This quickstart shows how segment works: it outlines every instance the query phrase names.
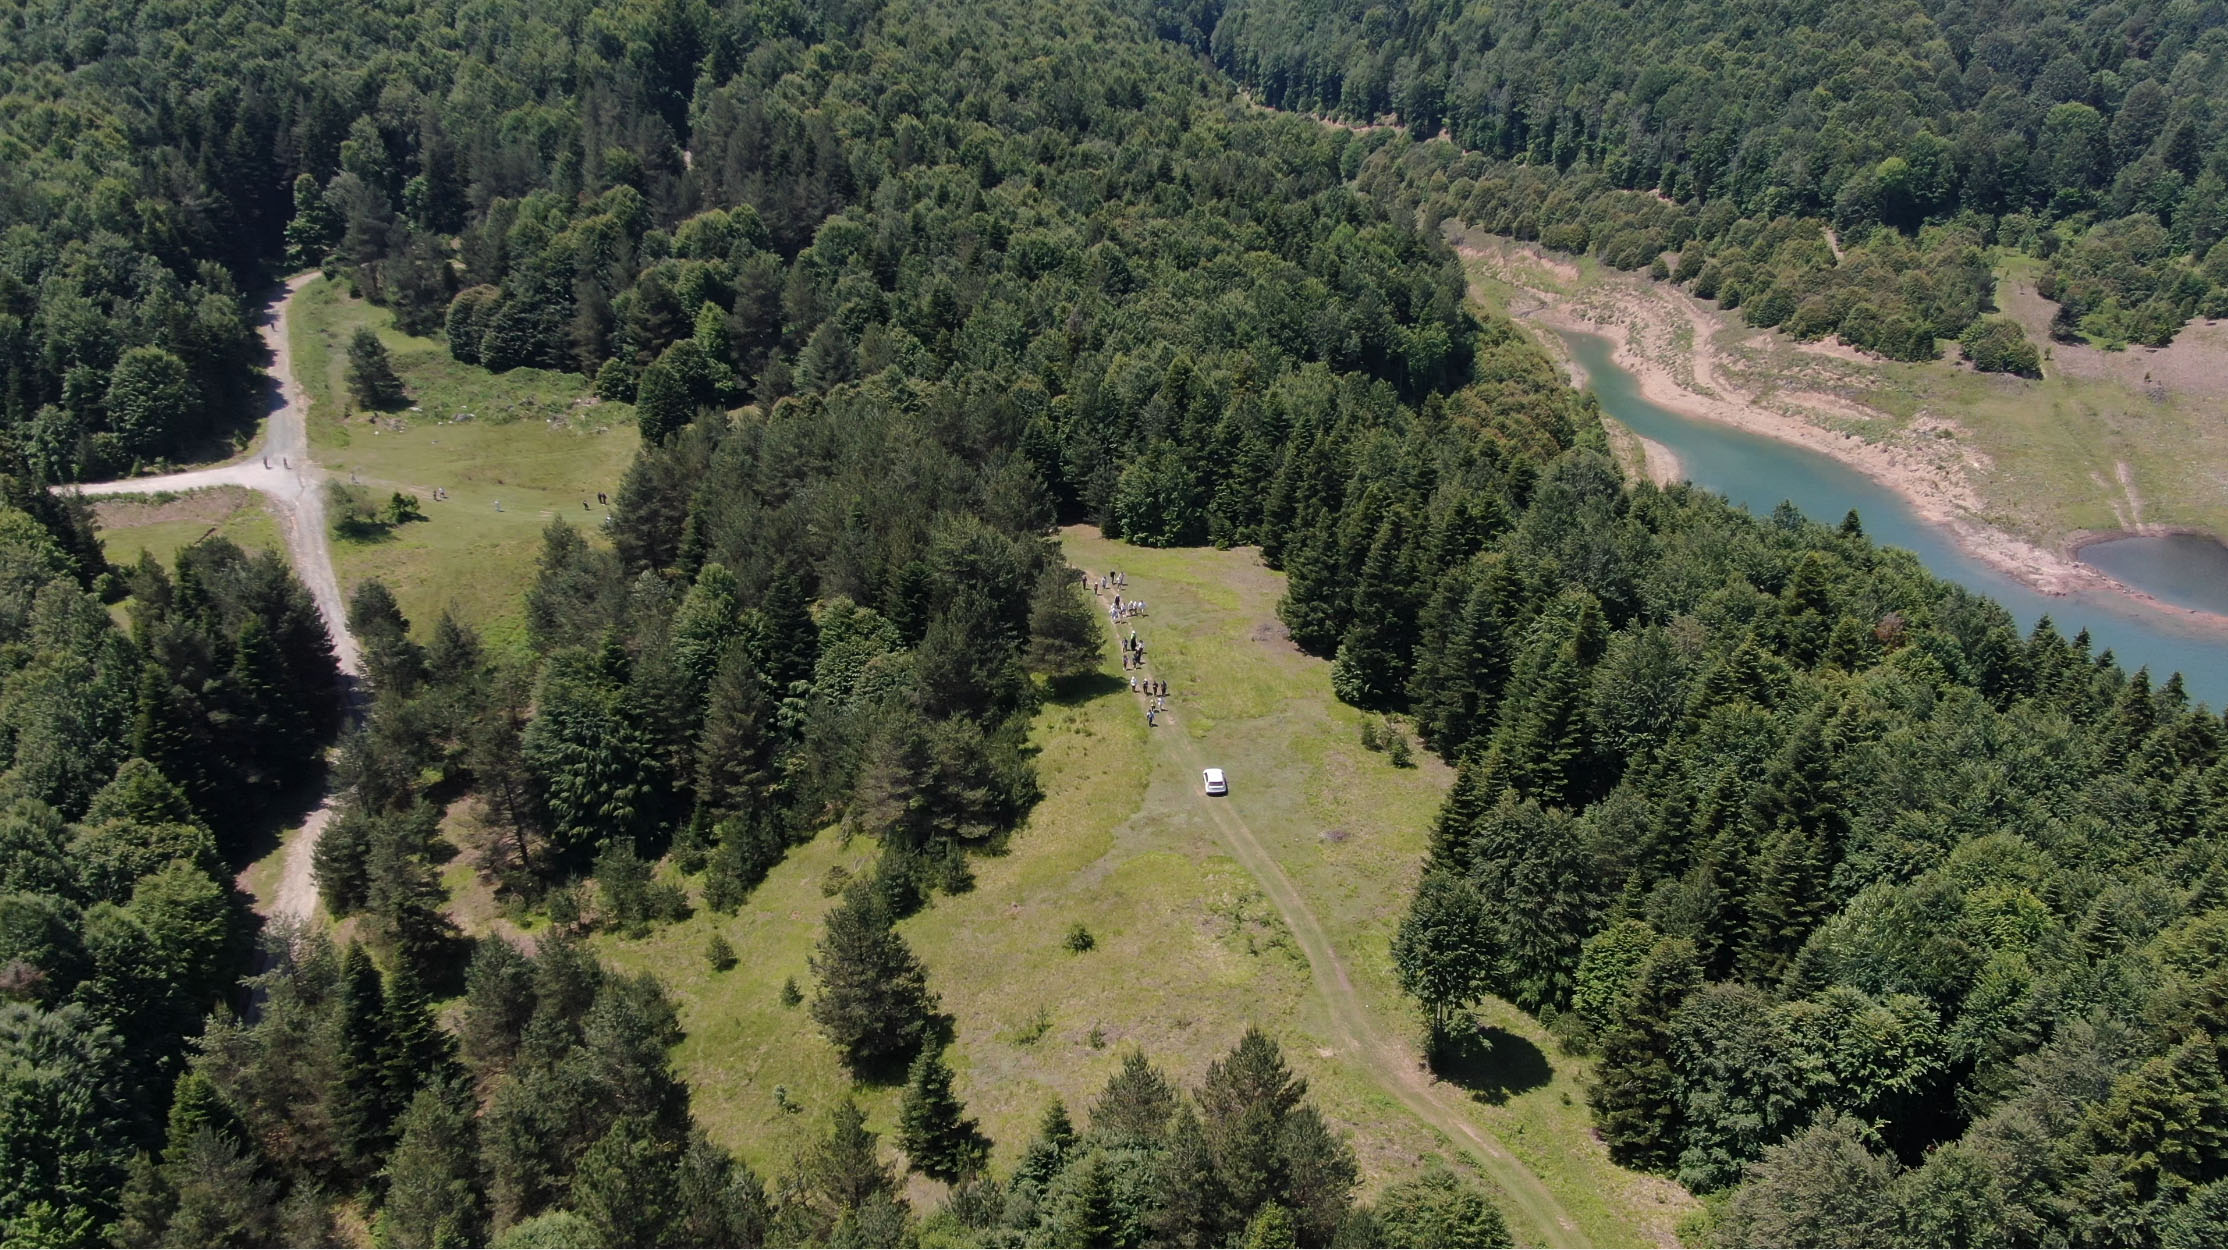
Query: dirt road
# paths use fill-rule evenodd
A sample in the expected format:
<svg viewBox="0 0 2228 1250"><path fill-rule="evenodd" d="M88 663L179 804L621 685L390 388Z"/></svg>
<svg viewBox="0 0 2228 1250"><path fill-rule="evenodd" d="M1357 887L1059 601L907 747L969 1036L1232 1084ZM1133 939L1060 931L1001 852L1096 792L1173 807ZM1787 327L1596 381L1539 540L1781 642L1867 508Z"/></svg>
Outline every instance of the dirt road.
<svg viewBox="0 0 2228 1250"><path fill-rule="evenodd" d="M1251 875L1277 910L1307 960L1314 989L1327 1007L1337 1050L1365 1068L1382 1089L1462 1152L1469 1154L1502 1191L1510 1207L1507 1213L1521 1243L1561 1247L1588 1245L1585 1233L1557 1197L1472 1114L1467 1094L1432 1077L1417 1046L1388 1027L1364 1003L1343 956L1287 871L1245 819L1243 796L1197 798L1225 850ZM1162 714L1164 724L1151 735L1165 767L1173 767L1195 783L1207 762L1194 738L1177 724L1186 713L1181 704Z"/></svg>
<svg viewBox="0 0 2228 1250"><path fill-rule="evenodd" d="M310 457L306 426L308 400L293 372L288 331L289 310L297 293L318 275L311 273L291 277L259 317L259 332L271 356L268 417L260 447L234 463L164 475L63 487L87 497L183 492L219 486L242 486L265 494L278 521L296 574L311 594L326 625L341 671L351 682L350 716L357 715L352 682L362 674L358 644L347 628L345 605L332 562L324 504L324 474ZM337 799L330 794L289 842L281 884L274 898L262 901L270 917L307 920L318 901L312 868L315 845Z"/></svg>

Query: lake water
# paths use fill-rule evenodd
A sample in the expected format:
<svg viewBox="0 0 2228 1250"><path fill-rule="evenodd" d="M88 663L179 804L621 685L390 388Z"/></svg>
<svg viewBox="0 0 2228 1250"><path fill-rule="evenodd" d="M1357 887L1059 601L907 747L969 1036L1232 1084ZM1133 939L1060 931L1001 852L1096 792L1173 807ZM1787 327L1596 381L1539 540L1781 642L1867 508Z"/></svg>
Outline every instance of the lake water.
<svg viewBox="0 0 2228 1250"><path fill-rule="evenodd" d="M2185 607L2228 615L2228 547L2205 535L2177 534L2158 536L2133 536L2091 543L2078 551L2079 560L2128 585L2137 587L2163 601Z"/></svg>
<svg viewBox="0 0 2228 1250"><path fill-rule="evenodd" d="M2118 597L2103 595L2045 596L1967 554L1939 529L1919 518L1901 497L1857 471L1821 453L1735 428L1674 413L1641 397L1636 378L1614 363L1612 343L1600 336L1565 331L1563 337L1606 413L1678 456L1683 476L1762 516L1786 500L1814 519L1833 524L1853 508L1873 541L1911 550L1931 572L1999 601L2027 628L2047 613L2066 637L2086 628L2096 648L2110 648L2125 668L2148 667L2157 683L2179 670L2191 695L2217 709L2228 705L2228 638ZM2121 559L2131 567L2128 580L2167 601L2228 612L2228 549L2209 543L2219 562L2207 565L2191 558L2191 546L2144 538L2092 546L2083 553L2105 571L2119 577L2102 559ZM2146 545L2116 553L2108 550L2134 540ZM2166 594L2168 568L2177 592Z"/></svg>

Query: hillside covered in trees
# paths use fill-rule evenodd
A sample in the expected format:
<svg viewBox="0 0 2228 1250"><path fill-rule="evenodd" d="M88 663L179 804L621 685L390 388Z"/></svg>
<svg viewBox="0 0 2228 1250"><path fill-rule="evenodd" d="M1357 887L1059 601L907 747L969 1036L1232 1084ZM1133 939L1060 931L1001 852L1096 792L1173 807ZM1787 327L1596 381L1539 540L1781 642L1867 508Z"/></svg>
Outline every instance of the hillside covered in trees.
<svg viewBox="0 0 2228 1250"><path fill-rule="evenodd" d="M1509 324L1469 313L1435 197L1600 192L1654 257L1790 315L1853 291L1868 256L1883 326L1971 320L1979 282L1961 232L2020 216L2074 254L2153 155L2189 185L2150 225L2192 256L2213 126L2203 97L2220 36L2182 10L2113 24L1988 21L1983 55L1897 45L1932 71L1901 97L1835 104L1802 127L1767 107L1770 49L1860 47L1880 15L1838 13L1828 46L1756 18L1732 94L1666 78L1649 89L1677 126L1583 102L1617 75L1530 86L1490 121L1467 91L1502 70L1437 50L1439 15L1229 13L1030 1L18 9L0 43L0 346L9 477L0 518L0 1231L39 1244L324 1244L360 1225L383 1244L1497 1244L1508 1236L1488 1195L1440 1170L1390 1182L1364 1203L1356 1159L1265 1035L1249 1033L1188 1090L1135 1053L1082 1122L1050 1109L999 1175L955 1092L937 989L895 925L993 854L1040 798L1025 737L1046 693L1096 671L1104 637L1050 529L1074 521L1150 546L1254 545L1289 581L1283 616L1349 703L1403 716L1460 771L1395 954L1435 1042L1467 1044L1467 1009L1486 994L1550 1019L1572 1049L1597 1054L1602 1136L1632 1164L1726 1195L1713 1234L1732 1243L2221 1240L2228 1145L2219 1015L2227 726L2048 627L2020 637L2003 611L1874 546L1854 518L1751 517L1690 490L1627 482L1607 457L1593 405ZM310 771L344 718L315 610L275 557L190 546L172 565L109 569L84 517L41 483L185 453L255 415L244 293L274 272L317 264L469 366L568 369L635 408L644 441L606 535L551 525L532 584L527 646L498 651L452 618L406 620L377 581L355 588L348 623L364 646L369 708L333 771L344 792L317 849L345 941L264 933L225 884L270 796ZM668 1055L680 1017L664 986L604 968L583 939L650 930L695 906L729 912L799 840L835 825L880 847L876 868L835 893L808 984L790 994L860 1080L902 1086L906 1167L950 1184L936 1210L917 1210L854 1107L761 1178L709 1138ZM2107 166L2116 119L2081 184L1957 175L1909 207L1880 191L1882 165L2001 131L1966 96L2124 114L2146 86L2163 120L2157 150ZM1339 48L1339 79L1286 72L1271 103L1368 116L1439 112L1476 152L1441 189L1413 166L1453 152L1263 112L1170 33L1260 81L1271 47ZM475 795L505 838L481 870L536 929L533 948L462 934L447 915L437 834L442 804ZM1668 23L1592 15L1574 29L1663 37ZM1642 49L1604 43L1595 65L1644 68ZM1852 259L1839 263L1815 218L1833 215Z"/></svg>
<svg viewBox="0 0 2228 1250"><path fill-rule="evenodd" d="M1813 339L1827 334L1897 359L1931 359L1987 309L1992 283L1977 250L1996 243L2046 258L2043 294L2061 304L2056 332L2162 345L2191 317L2228 315L2228 136L2217 102L2228 88L2228 19L2214 5L1957 3L1712 5L1708 3L1366 4L1356 0L1234 0L1230 3L1157 5L1161 31L1203 51L1271 106L1364 122L1394 115L1418 141L1444 132L1453 142L1400 157L1411 194L1439 215L1635 270L1677 253L1668 275L1758 324Z"/></svg>

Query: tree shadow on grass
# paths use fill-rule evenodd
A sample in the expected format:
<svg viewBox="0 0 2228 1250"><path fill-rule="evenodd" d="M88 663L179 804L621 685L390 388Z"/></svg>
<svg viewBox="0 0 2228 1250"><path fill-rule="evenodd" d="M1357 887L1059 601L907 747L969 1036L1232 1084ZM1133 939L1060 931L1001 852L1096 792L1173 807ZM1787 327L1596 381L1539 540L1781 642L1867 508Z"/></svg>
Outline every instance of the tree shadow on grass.
<svg viewBox="0 0 2228 1250"><path fill-rule="evenodd" d="M1546 1055L1531 1041L1498 1026L1472 1030L1457 1030L1444 1040L1430 1061L1433 1074L1468 1091L1473 1097L1492 1105L1504 1104L1509 1097L1547 1085L1554 1074Z"/></svg>
<svg viewBox="0 0 2228 1250"><path fill-rule="evenodd" d="M1069 707L1078 706L1129 687L1125 679L1104 671L1096 671L1083 676L1058 679L1047 683L1047 702L1058 706Z"/></svg>

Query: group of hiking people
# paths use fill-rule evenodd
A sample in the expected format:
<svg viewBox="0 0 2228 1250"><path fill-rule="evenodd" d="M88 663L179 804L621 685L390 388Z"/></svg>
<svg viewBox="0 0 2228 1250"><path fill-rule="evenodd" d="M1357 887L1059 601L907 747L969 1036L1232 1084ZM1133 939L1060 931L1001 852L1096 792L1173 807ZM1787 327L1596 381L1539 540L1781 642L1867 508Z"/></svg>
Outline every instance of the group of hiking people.
<svg viewBox="0 0 2228 1250"><path fill-rule="evenodd" d="M1132 628L1121 641L1124 672L1128 673L1131 691L1147 696L1146 718L1149 727L1157 727L1157 717L1166 711L1169 686L1167 680L1144 677L1146 649L1136 630ZM1144 613L1144 601L1123 598L1121 590L1127 586L1126 577L1118 571L1110 571L1105 577L1091 579L1090 584L1094 595L1103 599L1111 592L1109 619L1116 623Z"/></svg>

